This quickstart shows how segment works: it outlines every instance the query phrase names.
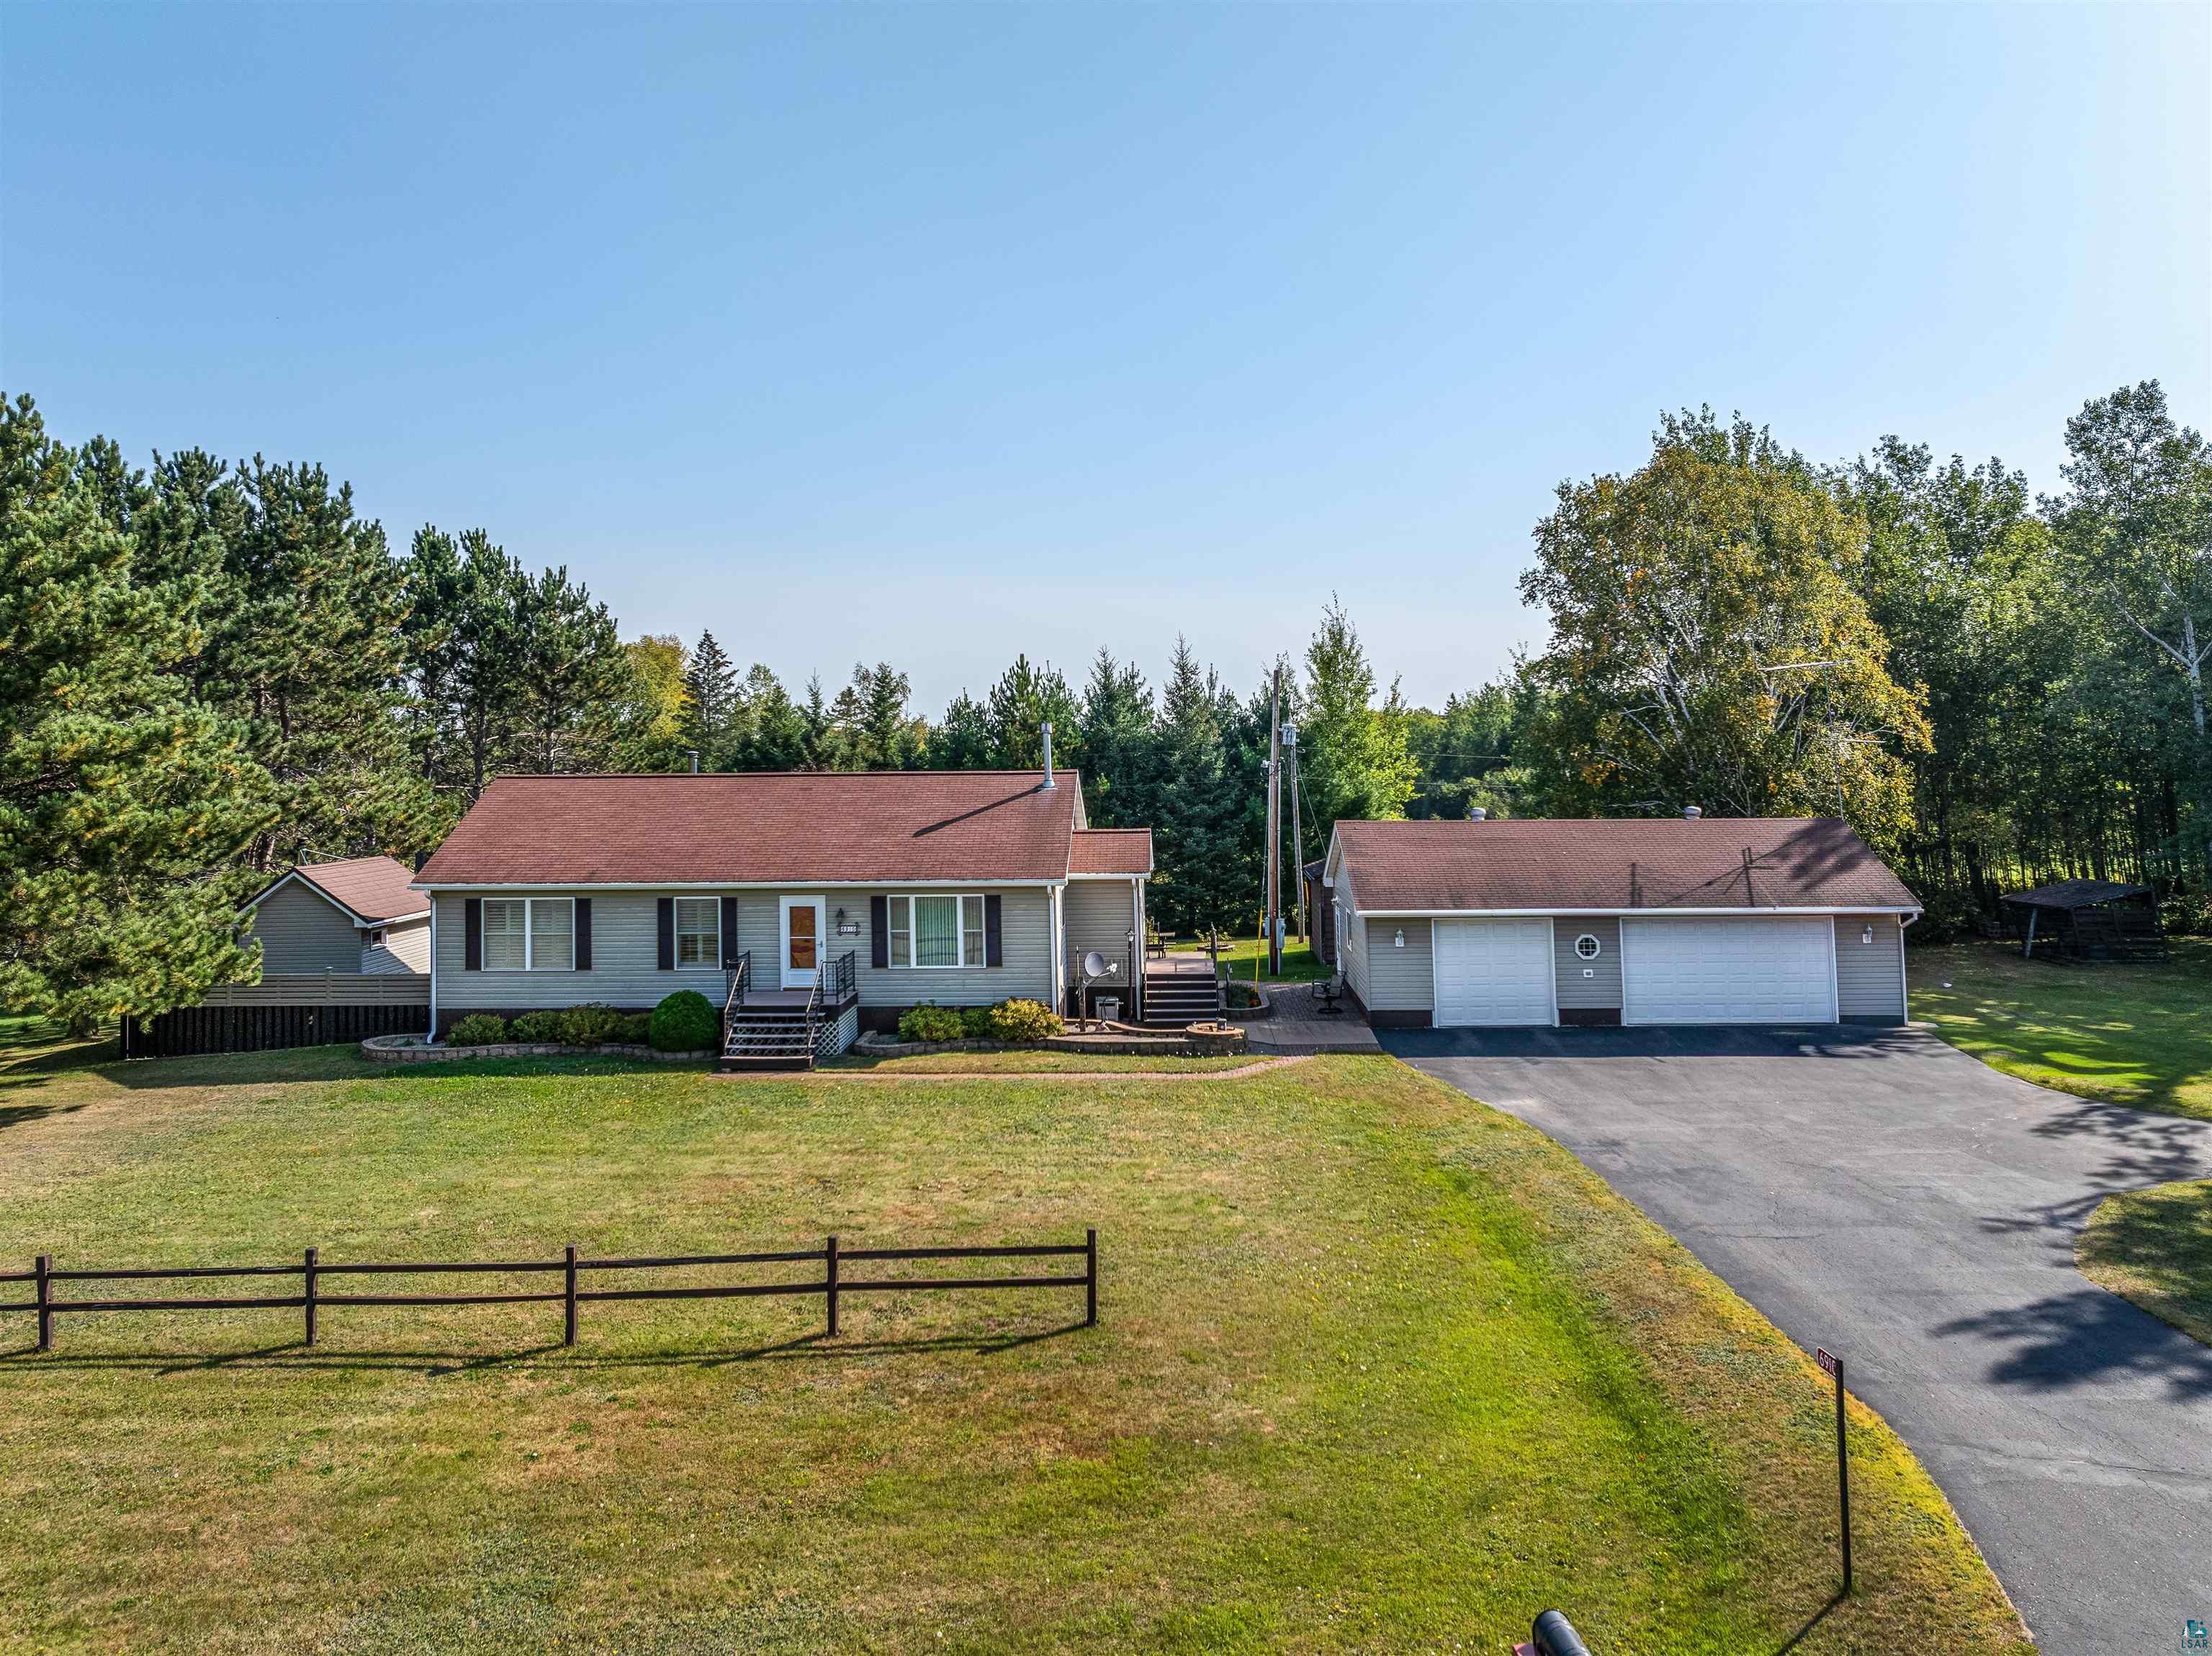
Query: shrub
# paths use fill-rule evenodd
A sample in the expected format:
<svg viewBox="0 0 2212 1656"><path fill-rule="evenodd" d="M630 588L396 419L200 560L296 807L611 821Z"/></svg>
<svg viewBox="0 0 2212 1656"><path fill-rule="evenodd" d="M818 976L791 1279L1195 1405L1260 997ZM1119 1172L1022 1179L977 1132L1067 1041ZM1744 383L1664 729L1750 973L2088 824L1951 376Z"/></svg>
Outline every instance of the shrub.
<svg viewBox="0 0 2212 1656"><path fill-rule="evenodd" d="M537 1044L559 1043L562 1039L562 1023L564 1014L558 1010L546 1010L526 1013L513 1020L508 1028L508 1039L517 1042Z"/></svg>
<svg viewBox="0 0 2212 1656"><path fill-rule="evenodd" d="M1231 1008L1249 1010L1257 1008L1261 1004L1261 994L1256 986L1250 983L1237 980L1231 980L1226 986L1226 1004Z"/></svg>
<svg viewBox="0 0 2212 1656"><path fill-rule="evenodd" d="M965 1030L962 1013L956 1009L926 1004L911 1008L900 1017L898 1030L902 1040L930 1042L959 1040Z"/></svg>
<svg viewBox="0 0 2212 1656"><path fill-rule="evenodd" d="M1011 1042L1040 1041L1061 1034L1065 1028L1062 1019L1037 1001L1010 998L991 1009L991 1028L995 1039Z"/></svg>
<svg viewBox="0 0 2212 1656"><path fill-rule="evenodd" d="M704 996L694 991L678 991L662 998L649 1017L649 1040L653 1047L662 1052L684 1052L714 1048L720 1034L720 1015Z"/></svg>
<svg viewBox="0 0 2212 1656"><path fill-rule="evenodd" d="M986 1005L963 1009L960 1014L963 1034L965 1038L981 1040L993 1038L993 1010Z"/></svg>
<svg viewBox="0 0 2212 1656"><path fill-rule="evenodd" d="M652 1016L648 1012L623 1016L620 1020L620 1029L611 1039L623 1044L642 1046L650 1045Z"/></svg>
<svg viewBox="0 0 2212 1656"><path fill-rule="evenodd" d="M447 1042L454 1046L470 1046L498 1044L508 1040L507 1025L504 1020L494 1015L477 1012L458 1020L448 1033Z"/></svg>
<svg viewBox="0 0 2212 1656"><path fill-rule="evenodd" d="M617 1040L625 1020L623 1015L610 1006L600 1004L586 1004L565 1010L561 1015L561 1040L569 1046L589 1046Z"/></svg>

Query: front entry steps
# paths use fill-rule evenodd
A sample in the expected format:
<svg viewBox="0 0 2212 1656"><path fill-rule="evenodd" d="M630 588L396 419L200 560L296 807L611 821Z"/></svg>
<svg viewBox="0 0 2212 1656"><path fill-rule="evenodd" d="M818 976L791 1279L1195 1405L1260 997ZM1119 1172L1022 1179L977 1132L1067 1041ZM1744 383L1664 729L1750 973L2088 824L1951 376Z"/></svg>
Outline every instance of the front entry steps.
<svg viewBox="0 0 2212 1656"><path fill-rule="evenodd" d="M814 1068L816 1055L805 1008L741 1006L732 1018L725 1037L720 1067L724 1071L802 1071Z"/></svg>
<svg viewBox="0 0 2212 1656"><path fill-rule="evenodd" d="M1141 1028L1187 1028L1191 1024L1220 1018L1225 1010L1222 985L1211 974L1146 972Z"/></svg>

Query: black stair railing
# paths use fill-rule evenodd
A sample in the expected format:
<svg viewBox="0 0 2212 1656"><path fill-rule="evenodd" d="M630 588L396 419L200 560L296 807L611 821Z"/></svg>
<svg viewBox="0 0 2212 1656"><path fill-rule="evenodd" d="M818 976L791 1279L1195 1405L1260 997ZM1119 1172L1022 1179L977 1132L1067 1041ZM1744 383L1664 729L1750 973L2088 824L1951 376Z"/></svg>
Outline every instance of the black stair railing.
<svg viewBox="0 0 2212 1656"><path fill-rule="evenodd" d="M728 986L723 1013L723 1047L726 1052L730 1047L737 1015L742 1008L749 986L751 965L751 952L748 950L740 954L727 971Z"/></svg>

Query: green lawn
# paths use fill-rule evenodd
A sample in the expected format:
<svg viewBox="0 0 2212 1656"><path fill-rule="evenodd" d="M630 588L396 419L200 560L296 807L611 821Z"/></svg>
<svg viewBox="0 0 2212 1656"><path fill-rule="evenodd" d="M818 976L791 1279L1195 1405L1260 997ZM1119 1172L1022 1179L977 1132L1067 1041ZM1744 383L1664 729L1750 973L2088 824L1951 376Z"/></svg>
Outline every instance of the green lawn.
<svg viewBox="0 0 2212 1656"><path fill-rule="evenodd" d="M2010 1075L2078 1096L2200 1119L2212 1119L2212 940L2176 938L2173 959L2165 963L2075 967L2019 958L2017 945L1968 944L1907 951L1914 1019L1929 1022L1943 1039Z"/></svg>
<svg viewBox="0 0 2212 1656"><path fill-rule="evenodd" d="M1249 982L1254 981L1256 967L1261 983L1310 981L1331 975L1330 968L1322 964L1310 944L1297 941L1294 936L1285 943L1280 976L1270 977L1266 972L1266 950L1263 941L1255 935L1236 940L1223 939L1219 955L1226 976ZM1175 953L1204 952L1204 945L1178 944Z"/></svg>
<svg viewBox="0 0 2212 1656"><path fill-rule="evenodd" d="M842 1338L818 1338L818 1306L728 1301L586 1306L580 1348L559 1347L557 1307L327 1313L321 1347L301 1350L291 1312L64 1317L53 1355L33 1355L27 1315L0 1321L0 1649L253 1652L1504 1651L1539 1607L1560 1604L1605 1653L1887 1651L2027 1648L1999 1590L1923 1472L1875 1417L1860 1413L1853 1451L1860 1596L1821 1617L1836 1576L1828 1393L1803 1355L1550 1140L1384 1058L1326 1058L1233 1080L946 1078L893 1087L837 1076L741 1080L588 1059L380 1070L326 1050L76 1069L35 1059L0 1077L0 1258L115 1265L342 1259L716 1250L858 1240L975 1241L1102 1234L1103 1325L1080 1329L1075 1295L879 1296L851 1303Z"/></svg>
<svg viewBox="0 0 2212 1656"><path fill-rule="evenodd" d="M2100 1204L2076 1245L2076 1260L2085 1275L2208 1344L2212 1344L2212 1181L2184 1181L2112 1197Z"/></svg>

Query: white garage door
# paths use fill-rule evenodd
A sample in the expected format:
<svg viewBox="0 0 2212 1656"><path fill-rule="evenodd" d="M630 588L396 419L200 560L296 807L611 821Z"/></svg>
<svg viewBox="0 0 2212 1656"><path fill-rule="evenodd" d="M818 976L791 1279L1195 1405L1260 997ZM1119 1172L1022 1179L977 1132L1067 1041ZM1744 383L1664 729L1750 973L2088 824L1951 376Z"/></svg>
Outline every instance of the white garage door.
<svg viewBox="0 0 2212 1656"><path fill-rule="evenodd" d="M1628 919L1623 921L1624 1022L1631 1023L1830 1022L1837 1019L1832 919L1821 918Z"/></svg>
<svg viewBox="0 0 2212 1656"><path fill-rule="evenodd" d="M1439 1026L1552 1024L1554 1021L1552 927L1549 919L1439 919L1432 925L1435 986L1434 1022Z"/></svg>

